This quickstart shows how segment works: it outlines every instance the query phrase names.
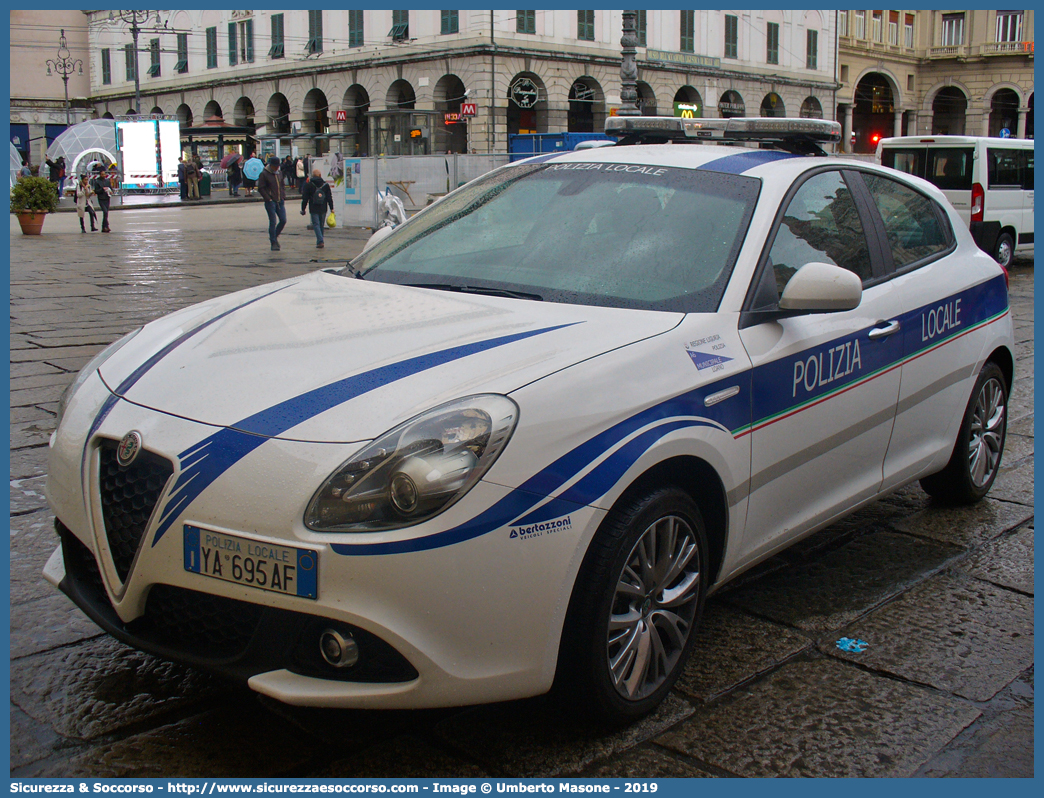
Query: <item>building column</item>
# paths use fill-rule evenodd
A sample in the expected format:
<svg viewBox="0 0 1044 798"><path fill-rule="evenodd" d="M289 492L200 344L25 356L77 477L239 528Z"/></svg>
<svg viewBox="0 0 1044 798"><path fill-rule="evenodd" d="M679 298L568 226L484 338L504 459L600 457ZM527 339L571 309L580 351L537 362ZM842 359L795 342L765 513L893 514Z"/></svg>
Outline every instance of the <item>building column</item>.
<svg viewBox="0 0 1044 798"><path fill-rule="evenodd" d="M931 135L933 131L934 111L922 111L917 112L919 121L918 126L919 127L918 134L921 135Z"/></svg>
<svg viewBox="0 0 1044 798"><path fill-rule="evenodd" d="M1027 116L1029 109L1028 107L1018 109L1017 138L1024 139L1026 135Z"/></svg>
<svg viewBox="0 0 1044 798"><path fill-rule="evenodd" d="M907 113L907 135L918 135L918 112L915 110L909 110Z"/></svg>
<svg viewBox="0 0 1044 798"><path fill-rule="evenodd" d="M985 137L989 136L990 116L990 111L983 111L981 119L981 131L979 135Z"/></svg>
<svg viewBox="0 0 1044 798"><path fill-rule="evenodd" d="M897 137L902 135L902 119L903 111L901 110L894 111L893 128L893 136Z"/></svg>
<svg viewBox="0 0 1044 798"><path fill-rule="evenodd" d="M853 131L853 124L854 104L848 104L844 106L844 121L842 127L842 151L847 154L851 154L853 151L851 140L851 135Z"/></svg>

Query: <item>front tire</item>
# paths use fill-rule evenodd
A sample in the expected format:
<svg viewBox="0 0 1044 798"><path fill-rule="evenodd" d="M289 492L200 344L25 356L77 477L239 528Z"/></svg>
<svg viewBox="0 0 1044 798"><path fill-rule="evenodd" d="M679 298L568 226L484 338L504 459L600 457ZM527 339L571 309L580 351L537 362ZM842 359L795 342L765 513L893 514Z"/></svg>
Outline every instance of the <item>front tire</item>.
<svg viewBox="0 0 1044 798"><path fill-rule="evenodd" d="M1007 384L1003 372L994 362L988 362L982 368L969 401L951 458L943 471L922 479L921 486L929 495L944 501L957 504L969 504L979 501L988 493L999 471L1006 435Z"/></svg>
<svg viewBox="0 0 1044 798"><path fill-rule="evenodd" d="M1004 232L999 235L995 248L994 258L1004 269L1008 269L1011 265L1013 259L1015 246L1013 237L1008 232Z"/></svg>
<svg viewBox="0 0 1044 798"><path fill-rule="evenodd" d="M566 621L559 660L559 683L601 720L617 723L630 721L648 713L661 703L683 670L695 637L694 630L702 613L707 587L707 547L704 526L698 507L684 491L668 485L625 500L607 515L587 553L573 592Z"/></svg>

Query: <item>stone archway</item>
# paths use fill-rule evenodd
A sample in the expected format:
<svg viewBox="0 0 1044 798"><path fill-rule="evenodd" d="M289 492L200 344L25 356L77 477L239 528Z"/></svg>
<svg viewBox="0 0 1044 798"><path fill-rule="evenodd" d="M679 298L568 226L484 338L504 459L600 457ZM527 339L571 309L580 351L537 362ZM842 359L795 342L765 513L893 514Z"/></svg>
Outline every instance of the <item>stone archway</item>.
<svg viewBox="0 0 1044 798"><path fill-rule="evenodd" d="M235 126L255 128L255 111L253 103L250 98L243 96L238 99L235 104L233 114L233 121Z"/></svg>
<svg viewBox="0 0 1044 798"><path fill-rule="evenodd" d="M177 107L176 114L182 127L192 127L193 115L191 109L188 105L183 103Z"/></svg>
<svg viewBox="0 0 1044 798"><path fill-rule="evenodd" d="M568 97L569 105L567 121L567 132L599 132L604 128L605 110L604 95L598 82L588 76L583 76L575 80L570 88Z"/></svg>
<svg viewBox="0 0 1044 798"><path fill-rule="evenodd" d="M446 114L460 114L461 104L466 100L466 89L459 76L448 74L441 77L434 87L433 96L435 109L444 115L437 117L433 129L435 137L433 151L439 152L468 153L468 122L462 118L448 123L445 119Z"/></svg>
<svg viewBox="0 0 1044 798"><path fill-rule="evenodd" d="M786 112L785 105L781 97L776 92L769 92L763 99L759 111L759 115L763 117L786 117Z"/></svg>
<svg viewBox="0 0 1044 798"><path fill-rule="evenodd" d="M638 97L637 102L638 107L643 116L657 116L658 114L656 95L652 88L647 82L637 80L636 89Z"/></svg>
<svg viewBox="0 0 1044 798"><path fill-rule="evenodd" d="M882 73L872 72L862 77L855 87L852 130L855 136L854 153L874 153L879 138L893 135L894 129L895 96L891 81Z"/></svg>
<svg viewBox="0 0 1044 798"><path fill-rule="evenodd" d="M724 92L719 99L718 108L718 113L719 117L723 118L746 117L745 103L741 95L736 91L731 89Z"/></svg>
<svg viewBox="0 0 1044 798"><path fill-rule="evenodd" d="M944 86L936 95L932 103L932 135L966 135L966 113L968 105L967 97L961 89L955 86Z"/></svg>
<svg viewBox="0 0 1044 798"><path fill-rule="evenodd" d="M386 105L389 110L414 110L416 103L416 95L413 86L407 81L403 79L398 79L392 83L386 96Z"/></svg>
<svg viewBox="0 0 1044 798"><path fill-rule="evenodd" d="M369 153L369 121L367 114L370 108L370 98L366 89L358 84L354 84L346 90L342 99L342 108L345 112L346 119L342 124L342 131L346 138L343 153L360 157L366 157Z"/></svg>
<svg viewBox="0 0 1044 798"><path fill-rule="evenodd" d="M290 107L287 98L280 92L272 94L267 105L266 111L269 132L276 134L291 134Z"/></svg>
<svg viewBox="0 0 1044 798"><path fill-rule="evenodd" d="M506 117L507 121L507 131L509 135L547 132L548 124L547 92L544 83L536 74L529 72L515 74L508 86L507 96L508 102Z"/></svg>
<svg viewBox="0 0 1044 798"><path fill-rule="evenodd" d="M204 124L209 120L216 118L223 120L223 113L220 104L215 100L210 100L205 106L203 115L204 117Z"/></svg>
<svg viewBox="0 0 1044 798"><path fill-rule="evenodd" d="M149 114L164 115L164 112L162 108L158 106L154 106L151 110Z"/></svg>
<svg viewBox="0 0 1044 798"><path fill-rule="evenodd" d="M822 106L818 98L809 95L803 102L800 111L801 118L823 119L823 114Z"/></svg>
<svg viewBox="0 0 1044 798"><path fill-rule="evenodd" d="M686 85L679 88L673 99L674 107L672 110L675 116L684 116L692 118L701 118L705 116L704 109L704 103L699 91L690 85Z"/></svg>
<svg viewBox="0 0 1044 798"><path fill-rule="evenodd" d="M988 136L1000 136L1002 130L1007 130L1009 136L1014 137L1017 133L1018 111L1020 103L1019 96L1012 88L1001 88L994 93L990 103Z"/></svg>

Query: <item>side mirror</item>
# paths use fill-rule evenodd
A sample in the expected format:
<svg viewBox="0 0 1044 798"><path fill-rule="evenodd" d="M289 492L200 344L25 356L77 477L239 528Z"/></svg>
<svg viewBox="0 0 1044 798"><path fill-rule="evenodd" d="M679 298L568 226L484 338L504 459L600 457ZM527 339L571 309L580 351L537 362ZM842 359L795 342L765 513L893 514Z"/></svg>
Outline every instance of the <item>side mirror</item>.
<svg viewBox="0 0 1044 798"><path fill-rule="evenodd" d="M838 266L820 262L810 262L801 267L788 282L779 301L779 308L784 311L793 312L826 312L850 310L858 307L861 300L861 280L855 273Z"/></svg>

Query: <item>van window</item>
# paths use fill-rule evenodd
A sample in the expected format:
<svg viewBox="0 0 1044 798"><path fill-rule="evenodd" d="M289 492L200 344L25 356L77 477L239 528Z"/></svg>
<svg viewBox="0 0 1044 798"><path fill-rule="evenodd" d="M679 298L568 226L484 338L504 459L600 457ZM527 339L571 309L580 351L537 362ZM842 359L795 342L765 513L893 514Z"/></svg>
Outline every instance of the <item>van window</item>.
<svg viewBox="0 0 1044 798"><path fill-rule="evenodd" d="M1034 167L1034 150L1029 150L1025 152L1027 160L1023 175L1023 189L1025 190L1034 191L1034 175L1033 171Z"/></svg>
<svg viewBox="0 0 1044 798"><path fill-rule="evenodd" d="M1025 151L1020 150L997 148L987 148L988 180L989 188L1008 187L1022 187L1022 167Z"/></svg>
<svg viewBox="0 0 1044 798"><path fill-rule="evenodd" d="M881 215L895 267L899 269L948 249L951 238L949 232L941 223L942 214L937 214L932 200L908 187L883 176L863 173L862 177Z"/></svg>
<svg viewBox="0 0 1044 798"><path fill-rule="evenodd" d="M924 167L925 163L926 149L922 147L909 149L891 148L882 148L882 165L919 177L924 177L925 172Z"/></svg>
<svg viewBox="0 0 1044 798"><path fill-rule="evenodd" d="M974 149L970 148L928 148L925 178L942 190L955 190L970 191L972 187L973 161Z"/></svg>

